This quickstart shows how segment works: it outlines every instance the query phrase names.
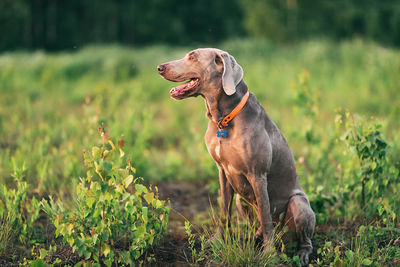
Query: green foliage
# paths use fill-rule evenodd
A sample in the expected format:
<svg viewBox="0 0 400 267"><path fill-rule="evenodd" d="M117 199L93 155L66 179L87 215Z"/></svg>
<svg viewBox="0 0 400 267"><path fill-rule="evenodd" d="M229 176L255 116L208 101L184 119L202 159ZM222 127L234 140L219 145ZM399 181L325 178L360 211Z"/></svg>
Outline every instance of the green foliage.
<svg viewBox="0 0 400 267"><path fill-rule="evenodd" d="M226 266L272 266L278 262L277 253L277 248L281 241L282 236L284 232L278 224L275 228L271 238L266 243L260 244L255 235L257 228L256 222L249 222L245 223L240 221L238 217L233 218L230 227L228 224L221 221L221 216L217 214L212 208L210 213L211 219L211 225L208 227L204 227L204 234L207 240L207 251L208 249L207 257L208 261L214 264Z"/></svg>
<svg viewBox="0 0 400 267"><path fill-rule="evenodd" d="M196 246L196 237L197 236L192 233L191 225L189 221L185 221L184 225L186 233L188 237L188 246L191 252L191 265L197 265L206 260L206 249L205 236L203 235L200 236L200 247L197 251Z"/></svg>
<svg viewBox="0 0 400 267"><path fill-rule="evenodd" d="M72 49L88 43L122 43L129 44L162 43L184 44L191 42L214 42L233 35L237 35L242 32L241 22L243 17L239 1L227 1L197 0L189 2L178 0L171 0L159 1L153 0L123 1L110 0L99 6L96 0L76 1L70 1L61 5L56 2L45 2L38 0L29 1L25 0L3 0L0 4L0 23L7 38L0 42L0 50L23 48L56 50L63 49ZM63 20L58 19L62 16Z"/></svg>
<svg viewBox="0 0 400 267"><path fill-rule="evenodd" d="M392 229L361 225L356 234L350 241L342 241L336 240L336 244L331 241L326 241L317 251L318 257L315 263L319 266L381 266L387 264L394 264L400 254L400 247L391 245L398 240L394 238L399 235Z"/></svg>
<svg viewBox="0 0 400 267"><path fill-rule="evenodd" d="M41 245L37 245L32 248L31 253L34 259L30 260L24 259L24 265L32 267L33 266L52 266L56 265L57 266L61 264L61 260L58 258L51 260L53 256L54 255L55 255L57 250L57 246L55 245L50 245L48 249L43 248ZM51 261L51 264L47 263Z"/></svg>
<svg viewBox="0 0 400 267"><path fill-rule="evenodd" d="M11 225L12 218L9 217L9 215L2 212L0 216L0 255L3 255L6 251L13 232L12 223Z"/></svg>
<svg viewBox="0 0 400 267"><path fill-rule="evenodd" d="M267 243L262 244L262 241L258 240L255 234L257 228L255 222L241 222L238 217L234 217L230 226L222 222L220 217L212 207L210 211L211 224L204 224L201 229L197 229L197 235L192 232L193 227L189 221L185 221L185 228L188 239L188 247L190 251L190 258L185 254L188 263L192 266L272 266L280 261L277 255L277 247L284 243L281 239L284 233L285 229L280 229L279 225L276 226L272 237ZM285 248L283 244L281 249Z"/></svg>
<svg viewBox="0 0 400 267"><path fill-rule="evenodd" d="M128 48L115 46L92 46L72 52L54 53L40 52L15 52L0 54L0 182L10 190L16 187L15 178L9 175L14 169L13 162L25 162L24 181L29 185L27 199L33 194L43 196L51 194L63 200L65 213L72 214L75 208L78 219L78 205L88 205L85 201L70 206L71 201L77 199L76 185L82 182L91 193L90 182L77 178L87 173L81 157L82 148L91 147L98 136L96 129L106 123L112 137L123 133L125 158L131 159L137 176L146 177L146 183L173 182L178 188L182 180L207 182L207 186L216 196L219 187L216 167L206 149L203 136L208 122L204 115L204 100L190 99L178 102L169 98L168 90L173 84L160 78L154 68L157 64L183 56L191 47L176 47L160 46ZM371 224L381 230L368 231L368 245L376 242L377 246L368 246L369 254L365 256L374 260L373 251L381 266L393 265L394 259L399 258L397 238L388 235L388 231L395 235L399 228L400 187L398 172L400 165L400 107L398 70L400 66L400 55L398 50L359 40L336 43L322 40L303 41L292 45L277 45L265 40L235 39L217 45L233 54L244 70L244 78L250 89L282 131L295 156L300 181L317 216L317 227L313 242L315 248L323 248L326 241L332 241L332 249L339 245L342 259L346 256L344 250L356 251L351 239L357 235L348 232L359 224ZM349 147L350 139L341 138L354 124L346 118L346 109L363 116L353 126L362 124L363 132L361 137L370 138L376 143L379 137L387 143L385 159L375 158L382 163L383 170L376 179L370 173L365 189L365 208L361 210L362 169L356 148ZM4 239L19 247L10 256L15 262L20 255L21 247L9 224L2 223ZM201 231L197 231L194 247L198 256L201 250ZM206 258L202 263L214 260L210 247L205 245ZM287 259L288 264L298 264L288 248ZM369 136L369 125L381 133L377 136ZM113 168L118 165L125 169L127 162L113 161ZM39 245L41 249L47 249L52 240ZM43 261L55 263L48 255ZM36 224L47 220L44 215ZM326 265L335 260L329 256ZM118 147L113 155L119 158ZM383 192L374 192L383 185ZM26 243L25 247L28 255L30 246ZM381 124L382 128L376 129L374 124ZM135 192L131 184L127 191ZM3 221L9 221L4 214ZM34 236L29 243L38 238Z"/></svg>
<svg viewBox="0 0 400 267"><path fill-rule="evenodd" d="M207 0L195 0L190 2L179 0L168 0L162 1L150 0L144 1L110 0L98 6L96 0L70 1L62 5L52 1L3 0L0 4L0 22L5 36L0 43L0 50L21 49L45 49L50 50L73 49L89 43L114 43L133 44L158 43L185 44L199 42L213 43L228 38L247 35L254 37L264 37L276 41L292 41L309 37L326 36L337 40L360 36L380 42L398 46L400 42L400 35L398 29L400 25L400 4L395 0L376 1L368 0L338 0L334 1L290 0L285 1L277 0L262 1L252 0L217 1Z"/></svg>
<svg viewBox="0 0 400 267"><path fill-rule="evenodd" d="M255 226L247 227L238 221L230 226L229 228L225 225L222 236L215 237L211 241L210 246L211 254L209 257L214 261L225 266L262 266L275 265L278 259L277 256L276 246L279 242L281 235L279 232L275 232L272 238L267 242L269 243L257 247L257 241L255 236L256 228Z"/></svg>
<svg viewBox="0 0 400 267"><path fill-rule="evenodd" d="M297 83L292 83L292 88L295 94L293 110L295 114L301 117L301 121L302 127L296 131L304 145L301 156L298 157L300 177L307 181L306 186L308 187L316 181L320 181L331 176L334 171L334 166L332 166L332 161L328 156L332 152L336 135L329 135L319 127L318 120L321 106L320 91L311 87L310 82L310 73L303 69L297 78ZM337 196L334 194L324 194L322 185L314 186L314 192L310 196L310 203L316 215L317 223L325 223L330 216L328 207L334 206L337 201Z"/></svg>
<svg viewBox="0 0 400 267"><path fill-rule="evenodd" d="M91 140L96 139L96 128L106 123L112 134L117 136L124 132L128 158L132 159L138 174L151 181L180 180L202 180L214 177L217 170L205 147L203 136L208 123L204 115L204 102L197 98L179 102L171 100L168 93L171 83L159 77L155 70L157 64L183 56L191 48L174 48L163 46L140 48L129 48L117 46L91 46L75 52L53 53L8 53L0 56L0 148L0 162L1 182L11 186L13 181L7 174L12 172L11 156L19 162L26 161L26 181L40 194L58 193L68 195L71 187L65 187L66 184L76 185L84 168L80 161L82 147L91 147ZM222 43L220 47L232 53L244 69L246 83L284 133L297 159L303 157L304 161L300 169L300 177L308 177L303 185L308 193L313 190L312 185L323 185L340 177L338 162L332 163L339 152L331 153L336 141L332 136L335 130L330 127L334 116L332 110L339 106L345 106L357 113L387 118L390 127L386 136L394 136L400 120L397 74L400 64L398 51L393 49L382 49L376 45L356 41L337 44L320 41L303 42L293 46L279 46L263 41L241 39ZM304 131L309 130L308 117L303 125L304 114L300 106L297 113L292 114L293 99L293 91L289 88L292 81L300 85L297 77L303 68L312 74L307 86L312 94L321 95L318 99L318 114L314 120L316 126L310 140L315 141L327 134L328 138L315 145L315 157L324 158L323 161L306 158L310 145L304 143ZM115 80L112 66L124 65L126 61L130 61L137 74L127 79ZM85 74L73 79L66 75L77 64L87 65ZM392 103L385 106L379 103Z"/></svg>
<svg viewBox="0 0 400 267"><path fill-rule="evenodd" d="M362 122L356 122L354 116L347 112L344 119L347 130L343 137L348 143L350 150L354 152L359 161L360 171L356 173L360 180L361 185L360 200L360 206L370 216L382 215L385 210L392 220L396 220L396 214L398 210L397 206L398 202L396 197L389 196L395 192L399 176L399 170L392 166L387 157L387 153L389 146L383 138L380 129L382 125L370 125L365 127Z"/></svg>
<svg viewBox="0 0 400 267"><path fill-rule="evenodd" d="M376 1L338 0L334 2L327 1L295 0L282 1L278 0L263 1L251 0L241 0L245 9L244 24L246 29L252 36L265 37L277 41L292 41L312 36L322 36L336 39L340 39L358 36L384 43L398 46L400 43L400 36L397 30L400 24L400 4L396 1Z"/></svg>
<svg viewBox="0 0 400 267"><path fill-rule="evenodd" d="M298 77L298 82L292 85L295 91L295 101L294 112L300 115L302 127L295 132L304 146L298 159L300 176L306 178L306 192L311 183L322 182L325 186L320 184L315 186L310 196L311 205L316 214L318 223L326 223L332 214L344 216L360 216L369 218L379 215L386 223L393 222L396 218L396 213L398 201L394 195L398 190L396 182L399 178L399 170L389 161L388 154L389 144L383 139L380 125L363 126L364 122L360 118L356 123L354 117L349 112L339 109L335 120L336 126L332 123L326 128L321 128L319 119L321 107L319 90L313 89L310 85L310 74L304 70ZM362 209L349 209L348 203L352 202L355 198ZM326 184L335 189L328 193L324 191ZM356 160L348 153L347 149L356 154ZM339 141L347 141L348 147L342 146ZM337 177L338 181L326 178Z"/></svg>
<svg viewBox="0 0 400 267"><path fill-rule="evenodd" d="M168 220L169 208L165 206L165 201L159 200L157 188L153 191L140 183L140 178L134 178L135 169L131 165L130 161L125 159L123 148L124 143L121 139L116 146L103 130L101 134L103 142L102 146L94 146L91 150L84 153L84 162L87 172L87 176L81 180L76 189L76 203L74 207L65 208L61 202L55 202L50 198L50 202L42 201L43 208L50 217L56 229L56 236L62 236L64 242L68 244L82 256L85 260L110 266L114 264L134 264L139 261L145 250L156 242L166 231Z"/></svg>
<svg viewBox="0 0 400 267"><path fill-rule="evenodd" d="M0 218L1 222L0 229L0 254L4 254L11 238L16 238L20 244L28 246L34 241L35 226L34 223L39 216L40 206L39 201L34 197L29 196L28 186L24 180L25 164L19 167L14 159L13 160L14 171L13 175L16 187L15 189L7 188L5 184L1 186L0 199Z"/></svg>

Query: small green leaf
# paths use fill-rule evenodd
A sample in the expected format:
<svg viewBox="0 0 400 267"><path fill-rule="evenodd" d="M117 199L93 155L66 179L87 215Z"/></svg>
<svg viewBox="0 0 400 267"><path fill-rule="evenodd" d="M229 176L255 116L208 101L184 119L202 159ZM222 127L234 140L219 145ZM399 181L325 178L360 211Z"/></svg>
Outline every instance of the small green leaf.
<svg viewBox="0 0 400 267"><path fill-rule="evenodd" d="M29 266L32 267L42 267L49 266L42 260L44 259L36 259L38 260L33 260L29 262Z"/></svg>
<svg viewBox="0 0 400 267"><path fill-rule="evenodd" d="M110 248L107 244L103 244L102 248L104 256L106 256L107 258L107 256L110 252Z"/></svg>
<svg viewBox="0 0 400 267"><path fill-rule="evenodd" d="M117 184L115 190L117 192L122 194L123 192L124 194L125 189L124 188L121 184Z"/></svg>
<svg viewBox="0 0 400 267"><path fill-rule="evenodd" d="M142 226L137 227L135 233L135 237L139 239L143 236L146 231L146 227L144 225L140 225Z"/></svg>
<svg viewBox="0 0 400 267"><path fill-rule="evenodd" d="M369 259L364 259L362 263L362 264L366 266L370 266L372 263L373 262Z"/></svg>
<svg viewBox="0 0 400 267"><path fill-rule="evenodd" d="M85 201L85 202L89 208L92 208L94 201L95 203L95 198L91 197L88 197Z"/></svg>
<svg viewBox="0 0 400 267"><path fill-rule="evenodd" d="M108 161L104 161L102 162L102 166L107 174L108 173L112 170L112 163Z"/></svg>
<svg viewBox="0 0 400 267"><path fill-rule="evenodd" d="M374 162L372 162L371 167L372 170L375 170L377 166L377 164L374 160Z"/></svg>
<svg viewBox="0 0 400 267"><path fill-rule="evenodd" d="M157 209L163 207L165 202L166 201L162 201L157 199L156 202L155 208Z"/></svg>
<svg viewBox="0 0 400 267"><path fill-rule="evenodd" d="M73 230L74 225L72 224L74 223L72 223L68 225L67 228L68 234L71 235Z"/></svg>
<svg viewBox="0 0 400 267"><path fill-rule="evenodd" d="M147 224L148 218L148 208L147 207L143 207L142 210L143 214L143 218L144 222L146 222Z"/></svg>
<svg viewBox="0 0 400 267"><path fill-rule="evenodd" d="M132 183L133 179L133 177L134 176L131 175L127 176L124 180L124 182L125 188L129 188L127 187Z"/></svg>
<svg viewBox="0 0 400 267"><path fill-rule="evenodd" d="M345 254L347 258L351 261L352 261L353 257L353 251L349 250L346 250Z"/></svg>
<svg viewBox="0 0 400 267"><path fill-rule="evenodd" d="M39 250L40 254L40 258L43 259L47 256L47 250L43 248L42 248Z"/></svg>
<svg viewBox="0 0 400 267"><path fill-rule="evenodd" d="M92 150L92 154L93 158L94 158L96 159L101 157L101 149L98 147L93 147Z"/></svg>
<svg viewBox="0 0 400 267"><path fill-rule="evenodd" d="M153 192L149 192L149 193L144 194L143 198L147 201L148 204L152 204L154 198L154 194Z"/></svg>
<svg viewBox="0 0 400 267"><path fill-rule="evenodd" d="M144 192L145 193L149 192L148 191L148 190L144 185L140 184L136 184L135 186L135 190L136 189L138 194L140 194Z"/></svg>
<svg viewBox="0 0 400 267"><path fill-rule="evenodd" d="M75 242L74 238L70 237L72 238L68 238L67 241L70 246L73 247L73 246Z"/></svg>
<svg viewBox="0 0 400 267"><path fill-rule="evenodd" d="M89 259L91 255L91 252L89 251L84 251L84 255L85 259Z"/></svg>

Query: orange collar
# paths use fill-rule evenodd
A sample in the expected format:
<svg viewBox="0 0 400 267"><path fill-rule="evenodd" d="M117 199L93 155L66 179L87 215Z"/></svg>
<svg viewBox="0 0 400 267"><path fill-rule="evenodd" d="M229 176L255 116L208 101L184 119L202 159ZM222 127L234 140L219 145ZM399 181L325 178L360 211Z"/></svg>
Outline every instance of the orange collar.
<svg viewBox="0 0 400 267"><path fill-rule="evenodd" d="M231 113L230 113L221 120L218 122L213 121L213 122L217 127L221 129L222 128L228 126L228 124L242 109L246 103L249 97L249 92L248 90L237 106L233 109Z"/></svg>

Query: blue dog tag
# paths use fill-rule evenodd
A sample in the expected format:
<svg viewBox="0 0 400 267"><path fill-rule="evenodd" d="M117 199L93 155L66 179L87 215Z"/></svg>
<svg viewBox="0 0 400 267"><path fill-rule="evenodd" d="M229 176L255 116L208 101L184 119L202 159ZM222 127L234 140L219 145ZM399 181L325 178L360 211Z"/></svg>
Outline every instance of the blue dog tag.
<svg viewBox="0 0 400 267"><path fill-rule="evenodd" d="M222 131L217 130L217 137L221 137L226 138L227 136L227 131L226 130L222 130Z"/></svg>

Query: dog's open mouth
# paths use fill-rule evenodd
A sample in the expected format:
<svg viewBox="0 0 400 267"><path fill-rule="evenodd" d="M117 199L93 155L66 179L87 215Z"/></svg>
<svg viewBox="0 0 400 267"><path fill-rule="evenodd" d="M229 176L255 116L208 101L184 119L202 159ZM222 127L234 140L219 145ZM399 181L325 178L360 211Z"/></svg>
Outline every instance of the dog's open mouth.
<svg viewBox="0 0 400 267"><path fill-rule="evenodd" d="M199 79L197 78L193 78L188 81L178 86L171 89L170 92L171 97L177 99L182 99L186 97L191 95L194 91L194 90L199 84Z"/></svg>

